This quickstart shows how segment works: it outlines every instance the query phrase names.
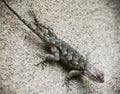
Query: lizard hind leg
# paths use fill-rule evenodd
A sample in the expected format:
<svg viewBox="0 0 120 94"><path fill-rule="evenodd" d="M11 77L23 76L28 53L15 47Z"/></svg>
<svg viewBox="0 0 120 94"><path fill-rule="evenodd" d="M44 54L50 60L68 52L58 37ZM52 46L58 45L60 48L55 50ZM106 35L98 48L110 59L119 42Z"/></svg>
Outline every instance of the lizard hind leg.
<svg viewBox="0 0 120 94"><path fill-rule="evenodd" d="M29 14L33 19L35 24L42 30L45 31L46 28L47 33L52 36L56 36L55 33L51 32L53 31L53 28L50 27L44 23L39 21L38 20L34 12L35 11L29 10L28 14L29 12ZM45 30L43 30L43 29L44 29Z"/></svg>

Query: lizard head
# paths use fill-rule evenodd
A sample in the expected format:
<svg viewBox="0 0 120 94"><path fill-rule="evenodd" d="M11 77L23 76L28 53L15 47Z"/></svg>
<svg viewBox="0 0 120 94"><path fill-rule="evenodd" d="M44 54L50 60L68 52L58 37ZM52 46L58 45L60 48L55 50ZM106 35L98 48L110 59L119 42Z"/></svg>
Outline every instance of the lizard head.
<svg viewBox="0 0 120 94"><path fill-rule="evenodd" d="M87 64L84 71L84 75L88 77L90 79L97 82L103 83L104 81L104 76L103 72L97 69L90 64Z"/></svg>

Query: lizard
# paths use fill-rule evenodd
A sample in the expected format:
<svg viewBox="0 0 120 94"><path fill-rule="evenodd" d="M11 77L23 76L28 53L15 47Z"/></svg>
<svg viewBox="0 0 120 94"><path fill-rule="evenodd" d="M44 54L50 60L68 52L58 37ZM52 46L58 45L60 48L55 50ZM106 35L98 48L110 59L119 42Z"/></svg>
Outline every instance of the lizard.
<svg viewBox="0 0 120 94"><path fill-rule="evenodd" d="M65 83L68 87L69 81L70 79L76 76L85 76L92 80L96 82L103 83L104 81L104 76L103 72L98 69L91 64L89 64L87 60L83 57L85 56L79 54L78 51L73 48L66 42L58 38L55 34L56 33L52 33L51 29L49 27L42 23L38 23L37 19L36 18L35 16L34 19L36 23L32 22L33 21L28 21L21 17L15 10L10 7L8 3L4 0L3 1L4 3L10 11L11 11L17 16L19 20L23 22L28 28L40 38L41 38L42 41L50 47L51 51L51 53L50 54L46 54L42 62L41 63L45 62L47 60L60 61L64 64L69 68L71 68L71 69L68 73L68 74L65 79ZM45 31L47 30L48 32L46 33Z"/></svg>

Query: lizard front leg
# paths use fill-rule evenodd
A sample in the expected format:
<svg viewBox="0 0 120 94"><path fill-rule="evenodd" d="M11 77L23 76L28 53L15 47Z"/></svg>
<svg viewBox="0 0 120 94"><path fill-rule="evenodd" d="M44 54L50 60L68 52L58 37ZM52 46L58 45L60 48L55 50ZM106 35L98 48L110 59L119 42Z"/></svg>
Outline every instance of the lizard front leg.
<svg viewBox="0 0 120 94"><path fill-rule="evenodd" d="M51 54L45 54L44 58L43 58L42 62L38 63L36 66L40 65L41 64L43 70L44 68L44 66L47 66L45 64L47 60L48 62L50 60L55 61L59 61L60 59L59 50L55 47L51 47Z"/></svg>
<svg viewBox="0 0 120 94"><path fill-rule="evenodd" d="M65 81L64 85L66 85L67 91L71 90L70 91L72 90L69 85L71 85L69 83L69 79L70 81L73 77L80 76L81 75L81 71L77 70L71 70L68 74L65 79Z"/></svg>

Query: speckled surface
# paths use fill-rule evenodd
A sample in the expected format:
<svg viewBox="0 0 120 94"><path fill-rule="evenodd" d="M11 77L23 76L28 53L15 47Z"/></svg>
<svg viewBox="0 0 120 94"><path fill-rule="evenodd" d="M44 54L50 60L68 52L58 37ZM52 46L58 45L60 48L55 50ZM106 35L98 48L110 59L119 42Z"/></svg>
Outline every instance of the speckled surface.
<svg viewBox="0 0 120 94"><path fill-rule="evenodd" d="M32 20L27 12L31 9L35 11L36 14L40 21L44 22L53 28L55 30L52 32L56 33L59 38L67 42L78 51L87 58L89 62L104 72L105 78L105 82L102 84L91 81L84 77L82 77L82 80L73 80L70 82L71 84L72 91L67 92L65 86L62 86L64 82L64 79L67 73L60 65L55 63L51 64L48 63L46 68L43 71L40 66L37 67L33 65L40 62L42 57L46 52L44 48L41 40L35 35L7 9L1 0L0 3L0 94L120 94L120 51L120 5L120 0L12 0L8 1L10 6L16 10L22 16L26 19L31 21Z"/></svg>

